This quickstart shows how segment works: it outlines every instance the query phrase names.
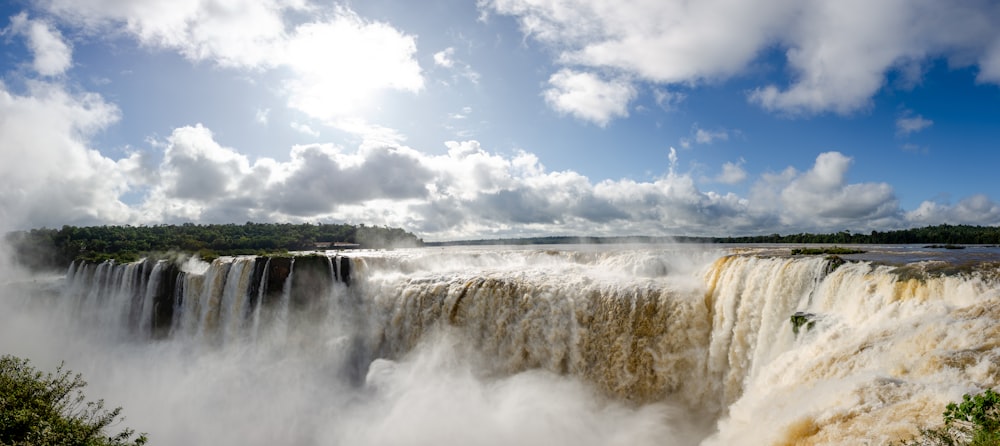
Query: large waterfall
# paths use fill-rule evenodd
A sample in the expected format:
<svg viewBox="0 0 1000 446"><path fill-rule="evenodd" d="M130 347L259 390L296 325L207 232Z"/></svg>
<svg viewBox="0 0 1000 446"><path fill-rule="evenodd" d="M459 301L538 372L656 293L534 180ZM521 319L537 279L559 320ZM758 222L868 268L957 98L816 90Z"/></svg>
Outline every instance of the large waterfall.
<svg viewBox="0 0 1000 446"><path fill-rule="evenodd" d="M73 263L53 304L60 317L39 322L72 326L63 348L78 351L84 369L104 370L111 378L99 387L124 400L118 403L166 426L151 433L153 443L312 444L645 444L679 445L888 444L939 421L943 405L965 393L1000 386L1000 270L995 263L902 257L898 259L794 257L779 249L733 252L688 246L618 247L423 249L273 257L223 257L207 263L194 259L146 260L129 264ZM216 434L219 422L254 433ZM211 414L199 428L183 411ZM18 311L39 310L29 304Z"/></svg>

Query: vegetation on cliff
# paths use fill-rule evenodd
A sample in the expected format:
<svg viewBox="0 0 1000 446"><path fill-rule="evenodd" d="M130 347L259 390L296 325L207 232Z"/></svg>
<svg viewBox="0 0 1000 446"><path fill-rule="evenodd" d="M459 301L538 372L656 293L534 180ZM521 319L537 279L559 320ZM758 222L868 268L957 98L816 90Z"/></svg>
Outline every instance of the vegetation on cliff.
<svg viewBox="0 0 1000 446"><path fill-rule="evenodd" d="M120 261L133 261L148 253L175 251L199 253L208 258L220 255L258 254L288 251L317 249L317 243L342 243L357 244L363 248L381 248L422 246L423 242L413 234L397 228L341 224L280 224L248 222L242 225L231 224L199 225L192 224L145 226L98 226L86 227L64 226L60 229L37 229L7 233L6 239L18 261L31 268L64 268L73 260L103 261L110 258Z"/></svg>

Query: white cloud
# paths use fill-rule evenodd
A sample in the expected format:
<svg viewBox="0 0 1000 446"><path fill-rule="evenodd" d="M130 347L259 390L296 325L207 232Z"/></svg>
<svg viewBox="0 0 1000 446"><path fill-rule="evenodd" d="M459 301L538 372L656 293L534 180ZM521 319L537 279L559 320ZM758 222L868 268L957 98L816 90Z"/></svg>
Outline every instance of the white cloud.
<svg viewBox="0 0 1000 446"><path fill-rule="evenodd" d="M716 141L726 141L729 137L728 132L724 130L714 131L709 131L701 128L697 128L695 134L695 141L701 144L710 144Z"/></svg>
<svg viewBox="0 0 1000 446"><path fill-rule="evenodd" d="M304 24L297 27L285 43L280 60L296 74L285 83L290 106L304 112L311 117L326 121L336 126L348 116L355 116L371 109L374 96L380 91L389 89L413 92L420 91L424 85L420 66L414 58L416 51L416 38L404 34L387 24L376 22L367 22L351 12L343 11L331 21Z"/></svg>
<svg viewBox="0 0 1000 446"><path fill-rule="evenodd" d="M446 68L451 68L454 64L454 60L452 59L454 55L454 47L450 47L438 52L433 55L433 59L435 64Z"/></svg>
<svg viewBox="0 0 1000 446"><path fill-rule="evenodd" d="M252 163L235 149L220 145L210 130L200 125L176 128L165 141L155 144L163 150L163 161L150 172L145 173L146 177L157 179L141 206L143 221L154 222L175 221L224 222L253 220L274 221L306 220L339 211L341 206L385 200L392 202L426 195L426 186L430 176L411 150L381 146L363 147L354 153L347 153L335 146L324 144L296 146L291 149L289 161L279 162L269 158L261 158ZM344 214L342 219L350 219L352 215Z"/></svg>
<svg viewBox="0 0 1000 446"><path fill-rule="evenodd" d="M415 58L417 40L386 23L365 20L346 7L338 6L322 9L303 0L182 0L152 0L139 2L122 0L50 0L47 4L48 11L72 23L82 23L90 32L117 32L121 28L147 46L174 50L193 61L208 61L222 67L254 71L271 70L283 76L282 91L287 97L288 106L328 125L347 131L359 128L366 129L376 125L356 122L377 111L378 95L387 91L418 92L425 86L421 69ZM294 18L303 16L302 12L309 12L314 21L296 23Z"/></svg>
<svg viewBox="0 0 1000 446"><path fill-rule="evenodd" d="M654 98L657 104L666 111L673 111L675 108L688 97L683 93L675 92L665 89L657 88L654 91Z"/></svg>
<svg viewBox="0 0 1000 446"><path fill-rule="evenodd" d="M572 115L577 118L592 122L602 127L607 125L612 118L628 116L628 104L636 95L636 91L630 83L623 79L617 79L606 81L591 73L563 69L549 77L550 88L545 91L543 95L547 103L558 112Z"/></svg>
<svg viewBox="0 0 1000 446"><path fill-rule="evenodd" d="M960 3L893 0L874 3L861 0L827 0L808 2L769 0L751 2L728 0L627 2L611 3L600 0L490 0L479 2L482 9L516 17L524 34L556 49L558 62L572 66L623 71L640 79L663 85L689 85L732 78L752 70L761 55L774 49L784 50L790 82L762 85L751 91L749 99L763 108L787 114L850 113L869 106L872 96L884 86L888 72L903 71L915 85L922 71L917 68L944 56L955 66L978 65L978 81L1000 83L1000 40L992 26L1000 20L1000 10L987 2Z"/></svg>
<svg viewBox="0 0 1000 446"><path fill-rule="evenodd" d="M736 184L742 182L747 178L747 174L742 165L746 162L741 158L738 163L729 162L723 163L722 170L715 180L717 182L725 184Z"/></svg>
<svg viewBox="0 0 1000 446"><path fill-rule="evenodd" d="M1000 205L985 195L977 194L962 200L956 205L941 204L925 200L917 209L906 213L905 217L907 222L912 225L964 224L981 225L996 225L1000 220Z"/></svg>
<svg viewBox="0 0 1000 446"><path fill-rule="evenodd" d="M69 44L65 42L60 32L44 21L29 19L26 13L23 12L10 18L11 24L1 34L11 33L21 35L27 38L27 43L34 56L32 67L39 74L43 76L57 76L62 74L72 66L72 49Z"/></svg>
<svg viewBox="0 0 1000 446"><path fill-rule="evenodd" d="M468 64L454 58L455 52L454 47L449 47L434 54L433 58L435 65L454 71L453 80L464 79L473 84L478 84L481 77L481 75ZM441 82L447 84L450 82L443 81Z"/></svg>
<svg viewBox="0 0 1000 446"><path fill-rule="evenodd" d="M918 132L932 125L933 121L925 118L920 115L912 115L912 112L906 112L896 120L896 132L898 135L905 136Z"/></svg>
<svg viewBox="0 0 1000 446"><path fill-rule="evenodd" d="M107 221L120 221L130 216L130 210L118 200L119 195L127 190L126 180L116 167L116 163L90 148L88 138L120 119L118 109L95 94L71 94L58 84L29 81L27 95L19 95L11 92L0 82L0 166L0 215L5 227L42 226L56 227L65 224L91 224Z"/></svg>
<svg viewBox="0 0 1000 446"><path fill-rule="evenodd" d="M896 218L900 212L897 200L891 187L884 183L864 183L846 184L846 174L852 160L838 152L827 152L819 155L812 169L793 178L781 192L780 197L785 210L784 218L786 222L801 224L810 221L817 221L819 226L834 227L842 222L855 221L877 221L881 219Z"/></svg>
<svg viewBox="0 0 1000 446"><path fill-rule="evenodd" d="M671 150L661 176L650 181L620 180L593 181L574 171L548 171L532 153L520 152L507 156L491 153L475 141L447 142L447 153L432 155L399 145L366 143L352 150L325 143L291 147L286 162L264 157L253 161L237 149L221 145L209 129L200 125L178 127L166 139L153 141L151 151L135 151L115 162L86 147L86 138L117 120L117 110L95 95L73 96L50 84L36 84L31 97L0 94L0 148L7 163L0 167L0 211L11 226L32 226L69 224L267 221L343 221L404 227L432 240L504 236L528 236L554 233L603 235L656 234L722 235L767 232L830 231L846 227L881 229L897 227L905 223L986 223L1000 218L1000 206L983 196L971 197L954 206L926 203L911 213L902 213L890 186L880 183L849 183L846 179L851 159L835 151L819 155L812 167L802 173L794 168L758 177L747 197L701 190L690 174L678 171L679 152ZM748 180L741 161L724 164L717 181L729 183ZM138 202L126 206L119 199L126 191L146 191Z"/></svg>
<svg viewBox="0 0 1000 446"><path fill-rule="evenodd" d="M727 141L730 135L729 131L725 129L721 129L713 131L704 129L695 124L692 128L692 136L683 138L681 139L680 144L685 148L691 148L692 142L699 144L711 144L717 141Z"/></svg>
<svg viewBox="0 0 1000 446"><path fill-rule="evenodd" d="M44 3L49 11L74 23L84 23L89 29L107 32L126 32L135 36L144 44L153 47L174 49L192 61L209 61L226 67L248 67L267 66L274 57L280 55L278 43L284 38L285 28L282 18L283 12L304 7L300 2L276 0L230 0L226 1L200 0L152 0L142 1L120 0L49 0Z"/></svg>

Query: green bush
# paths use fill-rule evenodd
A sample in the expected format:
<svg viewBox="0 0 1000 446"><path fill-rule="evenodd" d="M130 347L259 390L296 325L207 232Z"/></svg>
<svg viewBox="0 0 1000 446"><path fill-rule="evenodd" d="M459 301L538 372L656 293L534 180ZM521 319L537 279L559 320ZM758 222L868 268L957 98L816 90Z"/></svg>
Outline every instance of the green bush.
<svg viewBox="0 0 1000 446"><path fill-rule="evenodd" d="M791 255L817 255L824 254L837 255L858 254L865 253L865 251L858 249L834 246L832 247L823 247L809 248L805 247L801 248L795 248L791 249Z"/></svg>
<svg viewBox="0 0 1000 446"><path fill-rule="evenodd" d="M1000 394L988 389L982 393L975 395L964 394L962 403L950 403L943 414L944 425L935 429L924 430L918 438L903 443L904 446L930 445L953 446L993 446L1000 445Z"/></svg>
<svg viewBox="0 0 1000 446"><path fill-rule="evenodd" d="M53 373L44 374L31 366L28 360L4 354L0 359L0 445L65 446L107 446L144 445L148 439L143 435L134 437L134 431L126 428L116 434L109 435L107 430L120 422L121 407L105 411L103 400L87 402L82 390L86 385L80 374L74 375L60 367Z"/></svg>

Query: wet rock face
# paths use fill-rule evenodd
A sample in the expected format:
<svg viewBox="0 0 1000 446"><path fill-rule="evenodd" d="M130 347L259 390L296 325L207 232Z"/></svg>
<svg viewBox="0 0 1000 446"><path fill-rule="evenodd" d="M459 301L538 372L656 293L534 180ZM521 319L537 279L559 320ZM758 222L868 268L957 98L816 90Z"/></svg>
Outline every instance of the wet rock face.
<svg viewBox="0 0 1000 446"><path fill-rule="evenodd" d="M268 270L264 272L267 276L266 286L261 304L266 305L272 305L279 301L283 292L284 284L291 272L292 262L292 257L271 257L269 260Z"/></svg>
<svg viewBox="0 0 1000 446"><path fill-rule="evenodd" d="M350 285L351 271L351 262L350 258L346 257L339 257L340 265L339 276L339 280L343 283L349 286Z"/></svg>
<svg viewBox="0 0 1000 446"><path fill-rule="evenodd" d="M180 268L174 263L168 263L162 272L163 277L158 282L153 301L154 306L152 314L151 329L153 338L158 339L166 338L169 334L171 328L174 315L175 300L177 296L176 289L177 280L180 273Z"/></svg>
<svg viewBox="0 0 1000 446"><path fill-rule="evenodd" d="M332 280L331 270L332 266L331 260L325 256L303 256L295 258L292 275L290 302L293 307L298 310L308 310L318 301L329 292Z"/></svg>

